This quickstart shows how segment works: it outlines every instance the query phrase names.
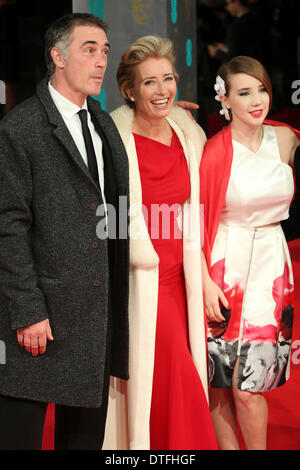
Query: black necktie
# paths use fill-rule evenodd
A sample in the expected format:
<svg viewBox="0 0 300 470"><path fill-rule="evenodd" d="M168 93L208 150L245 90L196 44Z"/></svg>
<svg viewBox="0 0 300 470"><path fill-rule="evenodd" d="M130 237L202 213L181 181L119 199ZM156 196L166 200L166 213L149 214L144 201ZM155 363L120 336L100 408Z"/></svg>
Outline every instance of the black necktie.
<svg viewBox="0 0 300 470"><path fill-rule="evenodd" d="M88 127L87 118L87 110L81 109L78 113L81 122L84 140L88 159L88 165L91 175L98 187L99 187L99 179L97 162L94 148L90 131Z"/></svg>

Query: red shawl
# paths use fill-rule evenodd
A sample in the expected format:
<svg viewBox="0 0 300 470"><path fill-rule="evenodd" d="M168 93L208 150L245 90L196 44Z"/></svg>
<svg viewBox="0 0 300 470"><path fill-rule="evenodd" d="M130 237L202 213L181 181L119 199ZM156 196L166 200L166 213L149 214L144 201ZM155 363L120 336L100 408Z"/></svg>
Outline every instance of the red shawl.
<svg viewBox="0 0 300 470"><path fill-rule="evenodd" d="M231 131L231 124L225 127L213 137L206 142L200 166L200 202L202 206L204 217L205 236L204 237L203 248L207 262L209 268L210 266L210 255L215 239L225 199L230 176L233 155L233 151ZM264 125L285 126L293 130L299 140L300 138L300 131L292 128L286 124L269 120L265 120Z"/></svg>

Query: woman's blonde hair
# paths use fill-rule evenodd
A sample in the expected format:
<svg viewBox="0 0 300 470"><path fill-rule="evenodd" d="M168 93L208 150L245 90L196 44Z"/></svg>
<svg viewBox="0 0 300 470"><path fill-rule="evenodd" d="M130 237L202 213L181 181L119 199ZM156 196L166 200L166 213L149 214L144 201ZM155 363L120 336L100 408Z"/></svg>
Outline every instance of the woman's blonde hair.
<svg viewBox="0 0 300 470"><path fill-rule="evenodd" d="M270 98L269 111L271 108L273 95L272 90L272 86L270 78L264 66L257 60L253 58L246 56L237 56L225 63L219 68L218 73L225 83L226 92L226 96L228 96L230 92L231 85L230 80L231 75L240 73L244 73L253 77L260 81L266 89L268 94Z"/></svg>
<svg viewBox="0 0 300 470"><path fill-rule="evenodd" d="M126 91L134 86L134 74L136 66L137 66L150 57L159 58L165 58L169 60L172 66L175 79L177 83L179 77L175 68L175 55L173 42L168 38L163 38L158 36L148 35L140 38L130 45L128 49L123 53L116 75L119 89L122 96L129 107L134 108L134 103L129 98Z"/></svg>

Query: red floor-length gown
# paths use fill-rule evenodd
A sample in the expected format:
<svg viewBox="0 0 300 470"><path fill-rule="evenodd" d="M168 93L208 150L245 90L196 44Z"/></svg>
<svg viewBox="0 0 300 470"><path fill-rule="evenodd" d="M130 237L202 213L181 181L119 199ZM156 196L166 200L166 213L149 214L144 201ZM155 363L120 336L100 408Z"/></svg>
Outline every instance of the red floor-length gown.
<svg viewBox="0 0 300 470"><path fill-rule="evenodd" d="M190 182L186 160L178 136L174 132L170 147L148 138L134 134L138 158L142 189L142 200L150 237L160 260L159 267L159 285L154 370L151 409L150 424L150 446L152 450L176 450L218 449L216 439L203 387L190 353L188 344L186 296L183 269L183 244L178 225L176 220L180 211L179 207L187 200L190 194ZM172 205L171 220L167 217L166 206L162 206L164 215L158 224L156 214L158 205ZM170 236L167 235L170 224Z"/></svg>

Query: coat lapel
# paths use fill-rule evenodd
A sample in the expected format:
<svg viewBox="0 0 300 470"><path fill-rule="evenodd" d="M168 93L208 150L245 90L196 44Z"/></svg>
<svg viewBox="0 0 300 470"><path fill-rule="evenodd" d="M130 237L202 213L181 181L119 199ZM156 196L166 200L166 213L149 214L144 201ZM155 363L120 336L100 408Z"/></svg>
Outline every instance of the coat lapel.
<svg viewBox="0 0 300 470"><path fill-rule="evenodd" d="M103 142L103 149L105 153L104 158L105 163L114 174L115 181L117 185L118 189L121 194L128 193L128 162L125 149L119 133L114 123L108 114L102 111L98 102L89 97L87 100L89 111L90 111L94 126Z"/></svg>
<svg viewBox="0 0 300 470"><path fill-rule="evenodd" d="M115 174L113 166L112 152L107 138L95 114L91 111L91 118L95 128L102 141L102 153L104 165L104 182L105 180L104 189L105 197L107 202L115 206L117 202L117 194L116 181Z"/></svg>
<svg viewBox="0 0 300 470"><path fill-rule="evenodd" d="M54 103L48 90L48 82L46 78L38 84L37 89L37 94L43 106L48 117L50 123L53 127L53 134L61 143L67 152L68 155L75 163L85 175L94 185L98 192L100 192L91 175L64 121L62 117Z"/></svg>

